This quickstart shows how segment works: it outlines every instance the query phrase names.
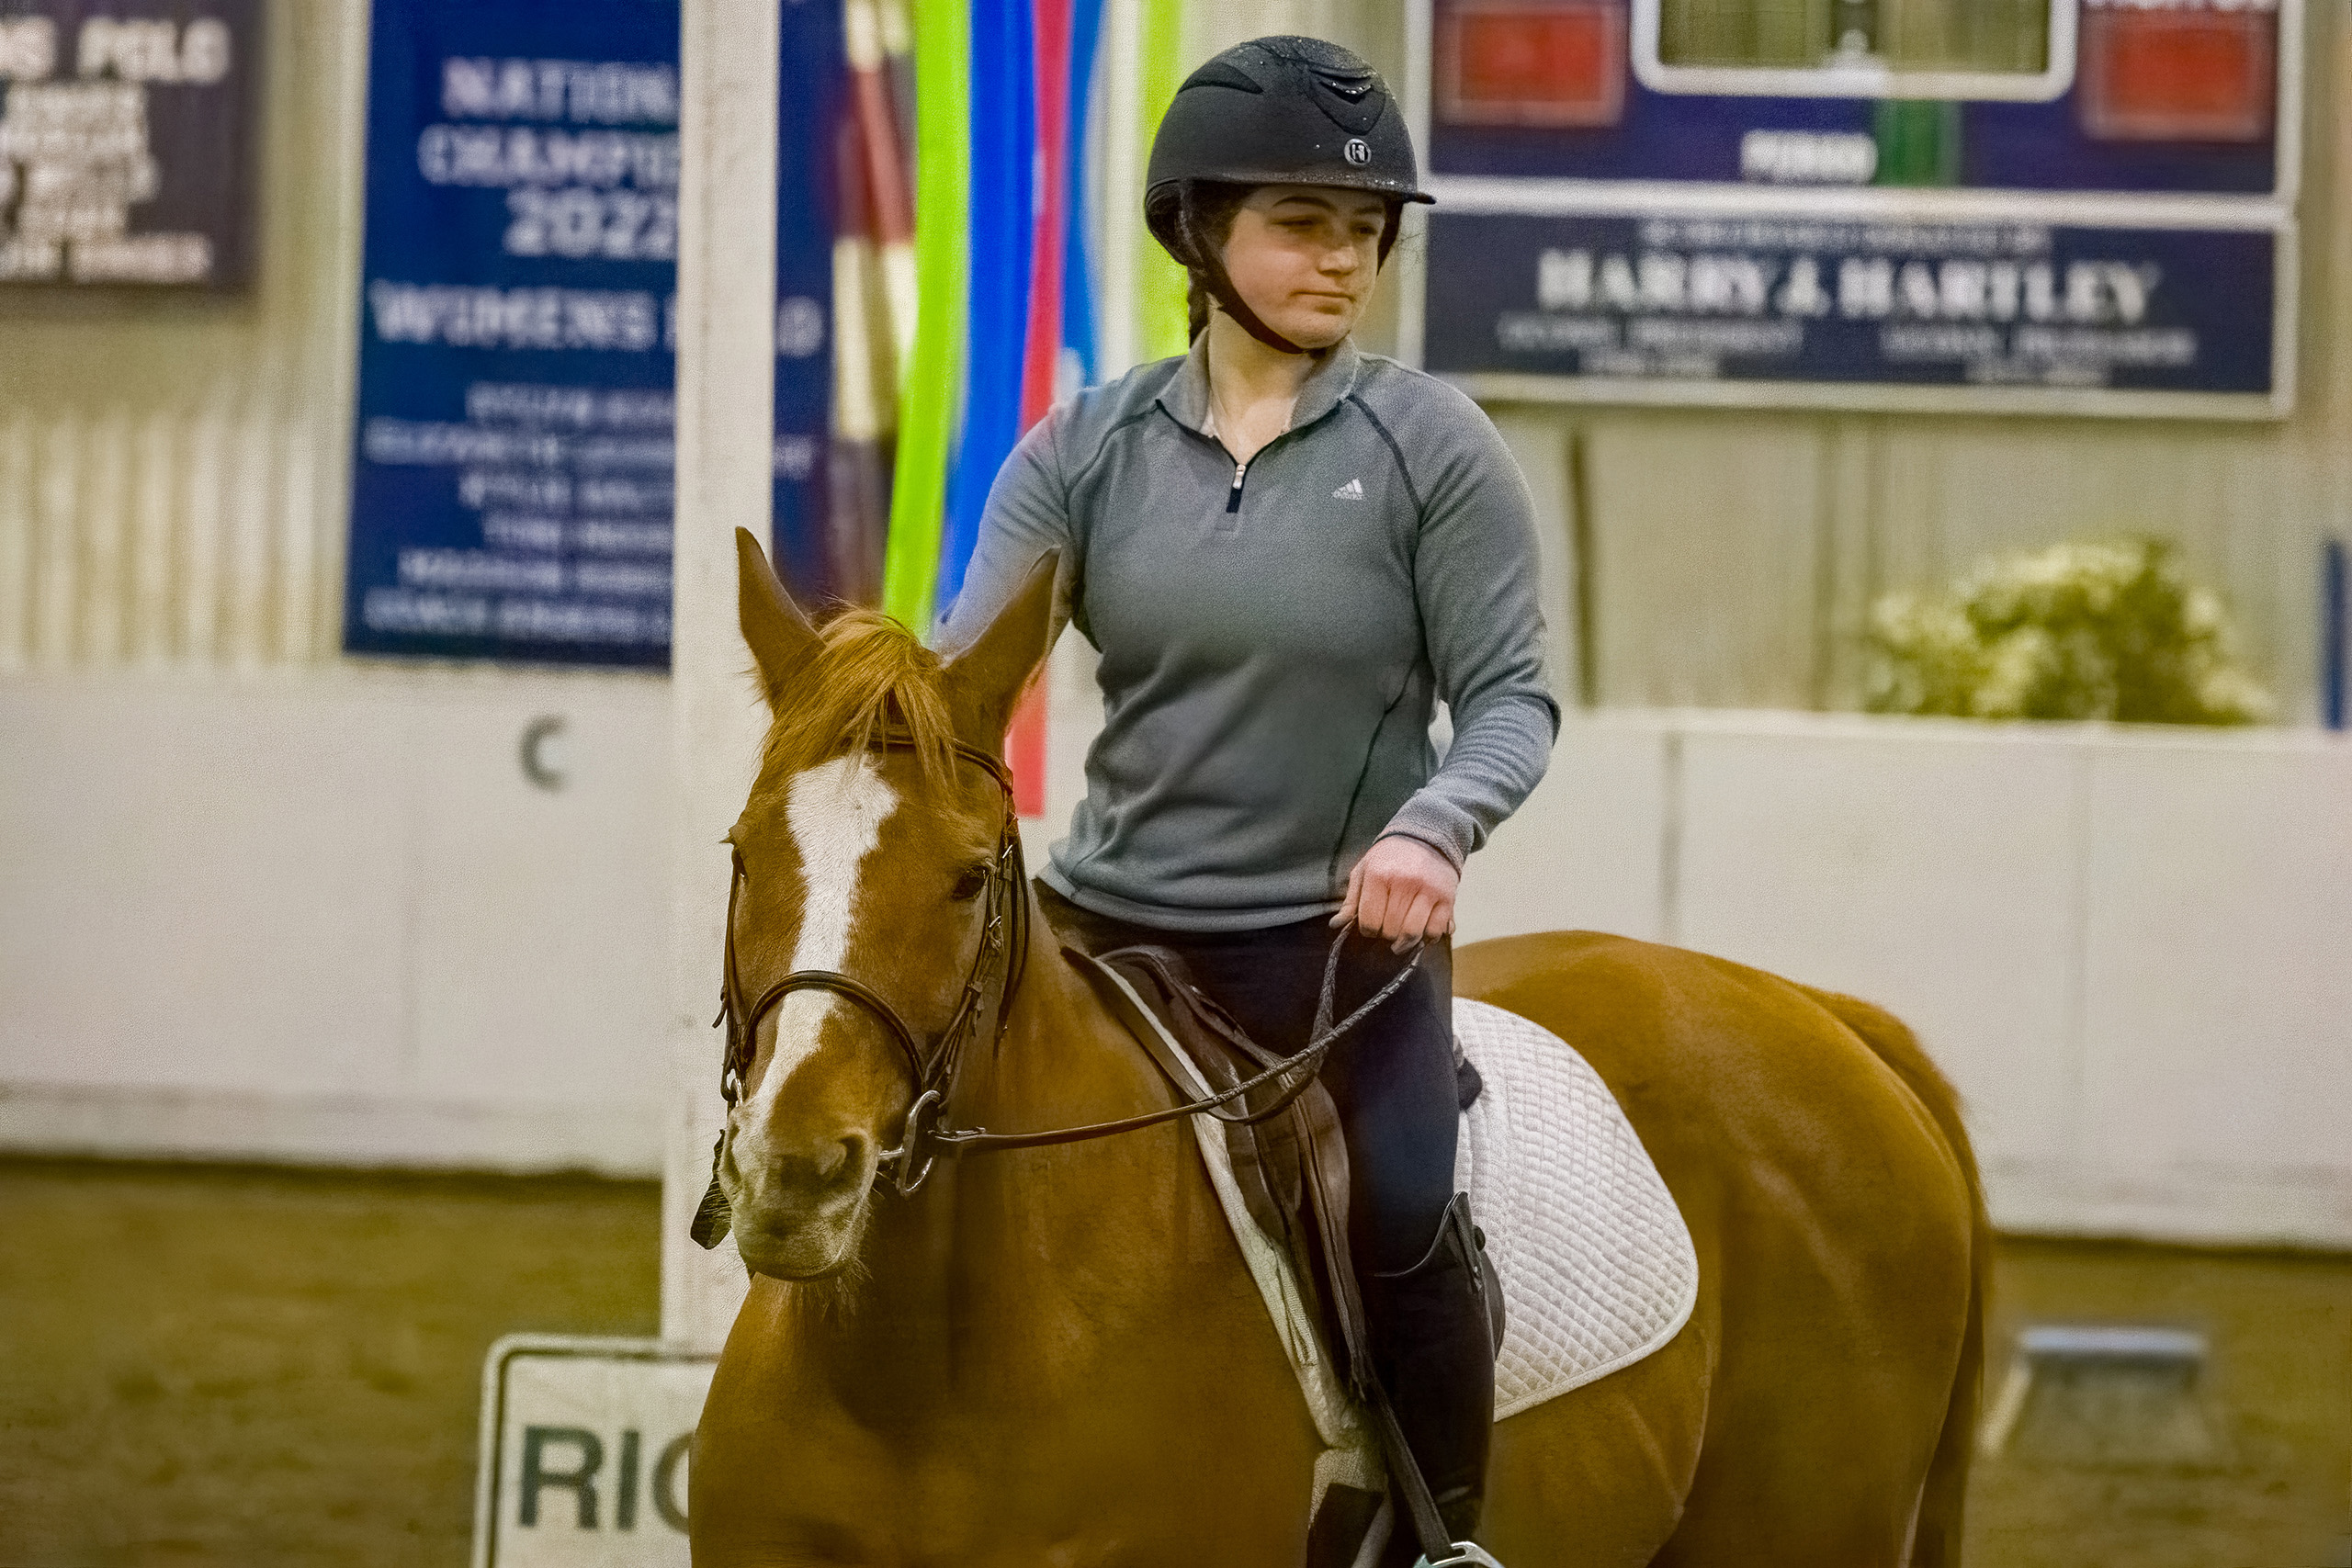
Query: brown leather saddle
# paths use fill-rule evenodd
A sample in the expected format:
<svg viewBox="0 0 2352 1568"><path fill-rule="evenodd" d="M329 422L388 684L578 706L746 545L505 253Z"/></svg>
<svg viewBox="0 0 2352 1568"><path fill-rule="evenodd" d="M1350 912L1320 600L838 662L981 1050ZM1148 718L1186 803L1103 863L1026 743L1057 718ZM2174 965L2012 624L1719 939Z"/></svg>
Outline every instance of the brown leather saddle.
<svg viewBox="0 0 2352 1568"><path fill-rule="evenodd" d="M1371 1415L1393 1469L1407 1458L1395 1419L1370 1370L1366 1321L1348 1239L1350 1170L1336 1104L1318 1077L1306 1071L1297 1082L1278 1078L1216 1112L1238 1190L1253 1223L1284 1252L1325 1340L1339 1355L1340 1371ZM1284 1061L1283 1054L1251 1040L1228 1013L1193 983L1181 954L1164 947L1129 946L1091 953L1066 939L1062 950L1148 1055L1181 1099L1231 1089ZM1336 1568L1354 1562L1384 1501L1380 1495L1337 1484L1327 1492L1309 1531L1303 1568ZM1466 1110L1479 1091L1476 1071L1456 1058L1460 1104ZM1500 1289L1480 1253L1497 1317L1492 1327L1499 1343ZM1428 1492L1416 1471L1412 1483L1425 1505Z"/></svg>
<svg viewBox="0 0 2352 1568"><path fill-rule="evenodd" d="M1311 1300L1329 1343L1352 1352L1355 1341L1338 1312L1353 1304L1354 1278L1348 1253L1349 1165L1336 1107L1318 1077L1307 1077L1298 1084L1275 1083L1238 1101L1218 1118L1238 1186L1252 1220L1284 1253ZM1181 1095L1227 1090L1282 1061L1282 1054L1252 1042L1227 1013L1192 983L1181 955L1166 948L1133 946L1093 954L1066 944L1064 953L1095 982L1097 991Z"/></svg>

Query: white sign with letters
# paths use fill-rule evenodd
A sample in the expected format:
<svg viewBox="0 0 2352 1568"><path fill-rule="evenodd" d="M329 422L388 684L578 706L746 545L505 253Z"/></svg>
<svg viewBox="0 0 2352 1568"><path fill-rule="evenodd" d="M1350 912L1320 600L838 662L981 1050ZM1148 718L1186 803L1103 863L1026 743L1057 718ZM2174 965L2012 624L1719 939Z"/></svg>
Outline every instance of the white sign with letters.
<svg viewBox="0 0 2352 1568"><path fill-rule="evenodd" d="M691 1443L711 1378L716 1358L692 1354L661 1341L513 1335L493 1345L485 1366L473 1568L687 1568L690 1559L686 1516Z"/></svg>

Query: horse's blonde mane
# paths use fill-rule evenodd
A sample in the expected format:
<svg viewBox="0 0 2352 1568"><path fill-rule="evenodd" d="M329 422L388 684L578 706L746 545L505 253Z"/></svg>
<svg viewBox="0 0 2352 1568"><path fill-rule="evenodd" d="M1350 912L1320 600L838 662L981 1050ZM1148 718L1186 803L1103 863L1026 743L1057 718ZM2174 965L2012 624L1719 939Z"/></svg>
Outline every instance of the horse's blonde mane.
<svg viewBox="0 0 2352 1568"><path fill-rule="evenodd" d="M864 750L883 734L911 745L927 785L941 786L952 770L955 737L944 691L944 662L894 618L871 609L842 609L818 628L819 650L780 698L763 749L763 772L786 777L847 751Z"/></svg>

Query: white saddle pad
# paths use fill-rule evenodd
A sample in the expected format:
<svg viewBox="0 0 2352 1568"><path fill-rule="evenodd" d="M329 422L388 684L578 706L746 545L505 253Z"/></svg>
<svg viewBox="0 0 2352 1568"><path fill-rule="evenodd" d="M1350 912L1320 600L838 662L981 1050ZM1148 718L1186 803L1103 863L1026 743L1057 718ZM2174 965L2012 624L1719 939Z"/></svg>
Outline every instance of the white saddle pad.
<svg viewBox="0 0 2352 1568"><path fill-rule="evenodd" d="M1457 1188L1471 1192L1473 1211L1502 1280L1509 1322L1497 1371L1497 1418L1516 1414L1641 1359L1670 1340L1689 1318L1696 1301L1699 1268L1688 1227L1629 1121L1597 1072L1562 1039L1527 1020L1477 1000L1454 1001L1456 1036L1485 1080L1484 1091L1464 1117L1457 1158Z"/></svg>
<svg viewBox="0 0 2352 1568"><path fill-rule="evenodd" d="M1676 1203L1614 1097L1594 1069L1562 1039L1524 1018L1475 1000L1455 999L1456 1036L1485 1080L1483 1092L1464 1117L1457 1158L1457 1189L1466 1190L1503 1284L1509 1323L1498 1362L1497 1419L1517 1414L1641 1359L1674 1337L1695 1306L1699 1277L1695 1249ZM1284 1254L1255 1225L1233 1177L1221 1125L1204 1114L1192 1119L1208 1172L1283 1340L1327 1450L1317 1466L1313 1505L1336 1483L1381 1491L1385 1479L1365 1428L1322 1345Z"/></svg>

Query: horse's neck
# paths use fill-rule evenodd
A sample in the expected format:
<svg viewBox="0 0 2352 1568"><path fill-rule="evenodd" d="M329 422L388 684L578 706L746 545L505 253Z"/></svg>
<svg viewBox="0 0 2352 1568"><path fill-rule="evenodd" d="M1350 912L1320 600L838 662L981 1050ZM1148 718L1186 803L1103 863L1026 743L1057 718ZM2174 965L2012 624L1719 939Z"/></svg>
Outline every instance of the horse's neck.
<svg viewBox="0 0 2352 1568"><path fill-rule="evenodd" d="M957 1124L1007 1133L1072 1127L1125 1117L1172 1103L1170 1089L1082 975L1060 953L1043 925L1003 1040L994 1048L977 1041L971 1048L946 1118ZM1171 1179L1170 1165L1190 1158L1190 1168L1173 1175L1200 1174L1187 1133L1174 1127L1046 1148L988 1153L940 1164L941 1201L903 1205L901 1219L911 1233L945 1230L964 1247L1012 1227L1042 1243L1046 1235L1072 1231L1078 1246L1057 1259L1080 1257L1102 1237L1105 1217L1131 1196L1122 1183L1148 1173L1159 1184ZM902 1260L922 1269L939 1252L927 1246Z"/></svg>
<svg viewBox="0 0 2352 1568"><path fill-rule="evenodd" d="M838 1316L835 1351L864 1370L860 1399L918 1398L974 1375L1051 1378L1085 1360L1071 1354L1072 1340L1117 1337L1124 1322L1148 1335L1152 1316L1171 1307L1201 1269L1233 1259L1220 1209L1182 1122L1137 1133L1057 1147L991 1153L940 1163L928 1186L910 1201L877 1192L855 1309ZM954 1123L1007 1132L1084 1125L1170 1104L1172 1093L1086 981L1057 952L1044 924L1001 1047L974 1043L948 1113Z"/></svg>

